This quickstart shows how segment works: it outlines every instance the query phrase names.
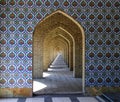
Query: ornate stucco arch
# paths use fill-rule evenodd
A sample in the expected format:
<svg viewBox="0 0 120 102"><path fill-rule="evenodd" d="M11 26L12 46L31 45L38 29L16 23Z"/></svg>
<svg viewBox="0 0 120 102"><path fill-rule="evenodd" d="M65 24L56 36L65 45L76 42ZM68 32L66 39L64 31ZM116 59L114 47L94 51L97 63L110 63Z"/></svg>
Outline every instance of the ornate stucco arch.
<svg viewBox="0 0 120 102"><path fill-rule="evenodd" d="M36 25L33 36L33 55L34 53L33 60L33 64L34 72L33 76L36 78L42 77L43 69L43 63L44 53L43 55L44 47L44 42L45 38L49 36L49 35L53 36L56 34L50 33L50 32L58 28L61 28L61 31L63 31L67 33L68 34L60 34L64 37L71 42L72 46L71 47L73 51L72 52L72 57L74 58L71 58L73 63L73 76L76 77L82 77L83 81L83 93L84 91L84 87L85 73L84 75L85 67L85 38L84 31L81 25L73 19L73 18L62 11L60 10L58 10L54 12L46 17ZM67 36L69 37L66 37Z"/></svg>

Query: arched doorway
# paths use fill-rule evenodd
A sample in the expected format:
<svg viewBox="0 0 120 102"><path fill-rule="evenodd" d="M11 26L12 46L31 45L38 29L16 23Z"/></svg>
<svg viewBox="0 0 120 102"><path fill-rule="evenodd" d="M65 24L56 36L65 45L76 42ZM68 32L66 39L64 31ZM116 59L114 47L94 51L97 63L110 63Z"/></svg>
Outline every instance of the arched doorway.
<svg viewBox="0 0 120 102"><path fill-rule="evenodd" d="M84 93L85 81L85 41L85 37L83 28L82 28L78 22L77 22L71 17L62 11L60 10L58 10L56 11L45 18L40 22L36 25L33 36L33 70L34 68L33 74L33 78L41 78L44 70L47 70L48 66L50 63L54 58L58 52L62 52L70 68L70 70L73 70L73 76L77 78L77 77L81 77L83 81L82 82L82 90ZM51 44L50 42L51 40ZM61 46L62 44L62 48ZM51 46L53 47L50 47ZM55 49L57 50L54 50Z"/></svg>

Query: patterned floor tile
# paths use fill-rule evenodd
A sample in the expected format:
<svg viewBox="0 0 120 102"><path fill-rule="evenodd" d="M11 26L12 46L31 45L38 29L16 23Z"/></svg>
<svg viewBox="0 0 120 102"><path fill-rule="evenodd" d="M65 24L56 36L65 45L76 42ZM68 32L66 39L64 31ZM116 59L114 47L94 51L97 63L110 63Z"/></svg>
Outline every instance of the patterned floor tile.
<svg viewBox="0 0 120 102"><path fill-rule="evenodd" d="M17 102L18 99L14 98L16 99L12 98L3 98L5 99L0 99L0 102Z"/></svg>
<svg viewBox="0 0 120 102"><path fill-rule="evenodd" d="M44 102L44 98L27 98L25 102Z"/></svg>
<svg viewBox="0 0 120 102"><path fill-rule="evenodd" d="M62 98L58 97L54 97L56 98L52 98L53 102L71 102L70 98L66 97L60 97Z"/></svg>
<svg viewBox="0 0 120 102"><path fill-rule="evenodd" d="M77 99L81 102L100 102L98 101L93 97L77 97Z"/></svg>

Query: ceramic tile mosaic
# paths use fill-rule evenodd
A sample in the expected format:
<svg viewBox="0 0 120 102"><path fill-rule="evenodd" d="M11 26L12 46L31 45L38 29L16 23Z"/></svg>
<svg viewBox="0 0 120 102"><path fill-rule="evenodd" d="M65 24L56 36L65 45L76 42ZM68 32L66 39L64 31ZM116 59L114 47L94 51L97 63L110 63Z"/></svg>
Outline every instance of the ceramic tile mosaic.
<svg viewBox="0 0 120 102"><path fill-rule="evenodd" d="M85 74L86 86L120 86L120 0L0 0L0 49L0 87L3 88L32 88L32 35L35 27L38 22L51 13L58 9L62 10L72 17L82 25L85 31L86 41L85 47L86 45L85 59L86 57L85 68Z"/></svg>

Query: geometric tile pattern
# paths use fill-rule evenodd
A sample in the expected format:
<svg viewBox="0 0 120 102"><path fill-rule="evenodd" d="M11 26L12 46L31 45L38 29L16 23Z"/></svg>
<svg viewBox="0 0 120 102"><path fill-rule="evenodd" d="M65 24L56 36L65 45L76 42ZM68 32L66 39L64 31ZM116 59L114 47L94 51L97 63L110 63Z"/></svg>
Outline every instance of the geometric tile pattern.
<svg viewBox="0 0 120 102"><path fill-rule="evenodd" d="M120 0L104 0L106 1L100 0L26 0L0 0L0 7L1 10L0 15L0 45L1 49L0 50L0 87L5 88L5 87L10 88L16 87L23 88L23 87L30 88L32 87L32 36L34 28L38 22L42 20L46 16L58 9L62 10L79 22L83 27L85 31L86 43L86 50L85 54L86 62L85 61L86 85L89 86L120 86L120 29L120 12L119 14L120 6Z"/></svg>
<svg viewBox="0 0 120 102"><path fill-rule="evenodd" d="M80 97L72 96L64 96L66 97L62 96L43 96L41 97L27 98L16 98L12 99L14 98L9 99L11 98L5 99L1 99L1 101L0 102L34 102L32 101L37 102L99 102L99 100L98 100L94 97L90 97L78 96Z"/></svg>

